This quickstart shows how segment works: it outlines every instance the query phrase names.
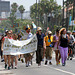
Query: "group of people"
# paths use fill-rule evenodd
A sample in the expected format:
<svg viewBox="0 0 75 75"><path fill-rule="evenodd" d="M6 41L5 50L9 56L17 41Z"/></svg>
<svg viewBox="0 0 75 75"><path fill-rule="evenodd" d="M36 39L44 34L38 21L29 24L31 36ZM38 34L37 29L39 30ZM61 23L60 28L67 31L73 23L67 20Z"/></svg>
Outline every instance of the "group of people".
<svg viewBox="0 0 75 75"><path fill-rule="evenodd" d="M68 53L69 54L68 52L70 47L71 48L72 54L73 57L74 51L69 45L71 44L74 48L75 42L75 32L74 30L72 35L71 31L66 31L66 29L64 28L59 29L61 30L57 29L56 30L55 35L52 35L52 32L50 31L47 32L47 35L43 35L42 30L42 28L38 27L37 29L37 33L38 45L36 53L36 62L38 65L39 67L41 64L41 62L44 57L46 57L45 65L47 65L47 64L49 60L49 64L52 65L52 55L54 50L55 52L56 65L59 65L60 63L60 58L62 61L62 66L65 66L66 65L66 61L67 57L69 57ZM69 32L69 36L68 34Z"/></svg>
<svg viewBox="0 0 75 75"><path fill-rule="evenodd" d="M66 30L65 28L61 28L60 30L58 29L57 28L54 36L51 31L47 31L46 33L48 34L44 34L42 31L42 28L40 27L38 27L36 32L37 40L38 41L37 44L36 58L36 62L40 68L41 64L41 61L44 61L44 57L46 58L45 63L45 65L47 65L49 60L49 64L52 65L52 55L54 50L55 53L56 65L59 65L60 63L60 58L62 62L62 66L65 66L66 64L66 59L70 57L73 58L74 51L73 48L75 44L75 32L74 30L72 35L71 31L66 31ZM7 67L7 62L8 64L8 69L9 71L11 66L13 68L14 65L13 64L15 58L15 69L17 69L17 58L19 61L21 57L22 59L21 58L22 63L24 62L23 58L25 58L26 67L29 67L31 63L32 66L32 60L34 53L35 52L31 53L23 54L16 56L18 55L13 56L15 55L3 55L3 46L5 38L13 39L16 40L18 39L19 41L23 39L22 38L21 33L17 35L18 34L13 34L12 30L6 30L5 34L6 32L6 35L4 36L2 36L1 41L1 52L0 50L2 62L4 61L5 63L5 70ZM25 27L27 28L25 29L27 34L28 34L27 39L29 39L34 35L31 33L31 29L29 27ZM8 63L7 61L8 58ZM71 47L72 45L72 49Z"/></svg>

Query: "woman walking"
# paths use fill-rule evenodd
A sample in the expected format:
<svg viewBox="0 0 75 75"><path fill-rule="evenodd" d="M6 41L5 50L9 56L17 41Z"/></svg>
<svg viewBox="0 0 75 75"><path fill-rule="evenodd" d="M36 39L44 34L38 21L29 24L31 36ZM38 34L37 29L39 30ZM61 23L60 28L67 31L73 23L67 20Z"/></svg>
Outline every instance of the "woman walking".
<svg viewBox="0 0 75 75"><path fill-rule="evenodd" d="M68 54L68 47L69 37L66 33L66 29L64 28L63 27L60 31L59 42L58 40L58 45L60 44L60 51L62 62L62 66L65 66L66 65L66 61ZM57 45L57 47L58 50L58 46Z"/></svg>
<svg viewBox="0 0 75 75"><path fill-rule="evenodd" d="M59 29L57 29L56 32L57 33L53 36L54 48L56 60L56 65L60 64L60 59L61 57L59 49L57 49L57 45L59 37Z"/></svg>

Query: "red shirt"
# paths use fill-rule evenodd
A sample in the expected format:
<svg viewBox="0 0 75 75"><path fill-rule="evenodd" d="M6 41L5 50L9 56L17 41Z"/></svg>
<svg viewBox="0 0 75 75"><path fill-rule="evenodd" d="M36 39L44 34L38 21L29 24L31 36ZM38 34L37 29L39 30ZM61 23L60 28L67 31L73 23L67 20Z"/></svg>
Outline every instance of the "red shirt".
<svg viewBox="0 0 75 75"><path fill-rule="evenodd" d="M7 36L2 39L4 41L6 37L7 39L8 37ZM10 36L9 39L14 39L11 37Z"/></svg>

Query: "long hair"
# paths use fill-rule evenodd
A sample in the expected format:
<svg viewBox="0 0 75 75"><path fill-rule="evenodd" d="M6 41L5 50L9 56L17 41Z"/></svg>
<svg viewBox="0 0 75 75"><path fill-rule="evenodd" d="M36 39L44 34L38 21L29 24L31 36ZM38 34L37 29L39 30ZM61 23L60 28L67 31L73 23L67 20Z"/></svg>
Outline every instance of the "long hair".
<svg viewBox="0 0 75 75"><path fill-rule="evenodd" d="M62 35L64 30L66 30L66 28L61 28L59 32L60 36Z"/></svg>

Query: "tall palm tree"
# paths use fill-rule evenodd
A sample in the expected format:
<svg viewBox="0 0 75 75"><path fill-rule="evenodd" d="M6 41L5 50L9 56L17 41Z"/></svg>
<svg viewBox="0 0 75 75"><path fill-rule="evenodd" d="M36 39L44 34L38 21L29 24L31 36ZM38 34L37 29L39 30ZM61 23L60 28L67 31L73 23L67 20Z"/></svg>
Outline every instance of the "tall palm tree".
<svg viewBox="0 0 75 75"><path fill-rule="evenodd" d="M23 14L25 10L24 6L22 5L20 6L19 6L18 10L20 11L21 15L21 19L23 19Z"/></svg>

